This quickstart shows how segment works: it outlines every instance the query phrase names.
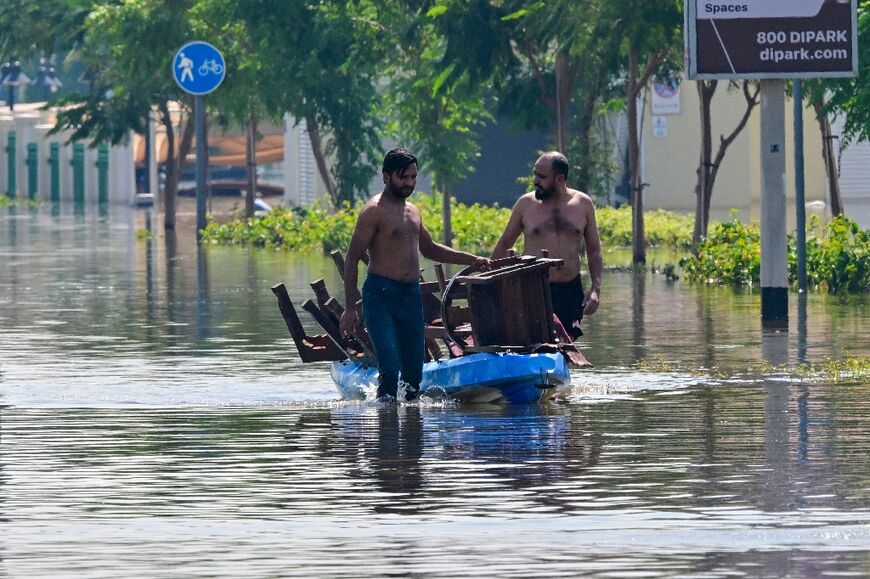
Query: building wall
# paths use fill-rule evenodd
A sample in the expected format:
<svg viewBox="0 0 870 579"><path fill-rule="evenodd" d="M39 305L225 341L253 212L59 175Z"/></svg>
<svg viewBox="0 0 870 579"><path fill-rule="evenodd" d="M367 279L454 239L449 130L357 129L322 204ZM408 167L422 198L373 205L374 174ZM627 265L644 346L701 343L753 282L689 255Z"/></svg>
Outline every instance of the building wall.
<svg viewBox="0 0 870 579"><path fill-rule="evenodd" d="M0 192L7 194L9 166L6 148L10 131L16 131L16 189L13 193L17 197L26 197L28 188L27 155L27 145L34 142L38 147L38 200L50 200L50 170L48 162L51 142L60 143L60 201L71 201L73 197L72 144L68 143L69 133L61 133L49 137L48 132L55 124L54 112L38 110L44 103L25 103L17 106L14 111L5 111L0 117ZM127 143L109 147L108 197L110 202L128 204L133 202L135 191L132 146ZM97 185L98 181L97 151L86 142L85 153L85 202L96 202L98 197Z"/></svg>
<svg viewBox="0 0 870 579"><path fill-rule="evenodd" d="M841 146L841 139L834 140L838 151L840 178L839 182L844 210L846 214L855 219L862 228L870 228L870 142L864 141L851 143L844 147ZM832 125L833 134L838 136L842 134L843 126L843 119L837 119Z"/></svg>
<svg viewBox="0 0 870 579"><path fill-rule="evenodd" d="M645 209L659 208L690 213L695 212L697 173L701 145L699 101L696 82L683 80L680 92L680 114L664 115L667 125L667 136L654 135L654 120L650 99L645 102L642 144L643 182L650 184L645 193ZM761 182L760 151L760 103L754 110L746 127L730 146L719 170L711 202L711 218L726 219L734 208L741 219L759 219ZM804 109L804 142L806 202L827 202L827 185L822 157L820 132L812 111ZM729 134L738 123L745 109L745 100L741 90L726 90L727 83L721 81L712 102L713 157L718 149L720 136ZM788 228L793 228L795 222L794 199L793 103L788 99L786 103L786 126L785 143ZM807 211L818 211L819 203L812 203Z"/></svg>

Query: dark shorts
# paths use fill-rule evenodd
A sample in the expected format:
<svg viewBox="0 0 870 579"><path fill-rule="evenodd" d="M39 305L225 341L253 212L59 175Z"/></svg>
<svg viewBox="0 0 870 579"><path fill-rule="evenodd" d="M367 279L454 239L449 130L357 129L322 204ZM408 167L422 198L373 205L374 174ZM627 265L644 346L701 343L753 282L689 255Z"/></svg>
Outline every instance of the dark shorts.
<svg viewBox="0 0 870 579"><path fill-rule="evenodd" d="M579 274L575 279L567 282L550 282L550 289L553 311L557 316L567 332L574 340L583 334L580 326L583 316L583 306L585 294Z"/></svg>

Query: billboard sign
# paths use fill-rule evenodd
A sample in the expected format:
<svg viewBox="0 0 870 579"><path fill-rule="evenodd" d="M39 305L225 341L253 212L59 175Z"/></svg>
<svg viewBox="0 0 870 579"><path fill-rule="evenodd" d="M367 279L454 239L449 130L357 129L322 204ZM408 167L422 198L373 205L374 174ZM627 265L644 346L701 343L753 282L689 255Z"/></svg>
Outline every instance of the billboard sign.
<svg viewBox="0 0 870 579"><path fill-rule="evenodd" d="M845 77L857 75L857 0L685 0L685 19L686 71L689 78L708 79Z"/></svg>

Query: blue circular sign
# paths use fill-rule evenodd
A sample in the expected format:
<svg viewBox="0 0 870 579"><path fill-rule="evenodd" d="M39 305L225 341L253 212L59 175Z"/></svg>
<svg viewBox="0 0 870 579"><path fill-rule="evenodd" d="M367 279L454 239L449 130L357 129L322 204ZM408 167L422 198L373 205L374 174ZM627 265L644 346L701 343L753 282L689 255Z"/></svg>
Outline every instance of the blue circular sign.
<svg viewBox="0 0 870 579"><path fill-rule="evenodd" d="M174 58L172 68L175 81L186 92L193 95L205 95L216 89L225 77L226 68L223 56L215 47L208 43L201 41L194 41L186 44L179 49Z"/></svg>

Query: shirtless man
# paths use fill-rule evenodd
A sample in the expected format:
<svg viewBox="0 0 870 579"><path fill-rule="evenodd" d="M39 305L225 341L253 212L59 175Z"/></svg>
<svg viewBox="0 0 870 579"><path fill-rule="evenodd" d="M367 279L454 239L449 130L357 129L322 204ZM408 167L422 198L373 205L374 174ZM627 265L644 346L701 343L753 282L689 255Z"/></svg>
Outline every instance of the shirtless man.
<svg viewBox="0 0 870 579"><path fill-rule="evenodd" d="M514 206L510 219L491 256L494 259L505 257L520 235L524 236L524 254L540 255L542 250L547 250L550 258L564 259L564 265L550 270L550 287L554 312L574 340L582 334L580 325L583 315L592 315L598 308L603 263L600 242L592 199L584 193L568 188L566 184L569 166L565 156L557 152L547 152L535 162L534 173L535 191L522 195ZM579 251L581 239L585 244L591 287L588 296L584 296L580 275L581 263Z"/></svg>
<svg viewBox="0 0 870 579"><path fill-rule="evenodd" d="M346 307L340 321L340 330L346 335L359 328L360 319L357 303L361 296L357 288L358 263L367 250L370 260L362 294L364 321L377 357L379 374L378 397L391 396L396 399L400 372L405 386L406 401L416 398L421 380L424 360L424 324L420 281L419 254L436 262L472 265L485 269L489 267L490 259L455 250L435 242L422 223L418 209L406 200L414 190L418 173L417 159L406 149L395 149L388 152L383 162L384 191L370 199L361 211L352 236L345 263L344 276Z"/></svg>

